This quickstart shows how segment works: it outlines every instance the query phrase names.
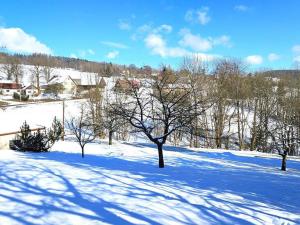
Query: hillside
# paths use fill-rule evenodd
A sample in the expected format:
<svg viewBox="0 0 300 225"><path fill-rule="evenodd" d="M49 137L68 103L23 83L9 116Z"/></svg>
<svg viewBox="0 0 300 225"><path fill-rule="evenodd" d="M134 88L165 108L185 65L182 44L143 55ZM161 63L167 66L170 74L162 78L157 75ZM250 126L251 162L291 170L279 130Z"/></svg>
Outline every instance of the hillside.
<svg viewBox="0 0 300 225"><path fill-rule="evenodd" d="M285 78L300 79L300 70L269 70L271 71L266 71L262 73L263 76L277 78Z"/></svg>
<svg viewBox="0 0 300 225"><path fill-rule="evenodd" d="M103 75L108 76L119 74L126 70L132 74L137 76L140 74L145 74L149 75L153 72L157 71L157 70L147 65L145 65L140 68L133 64L127 65L114 64L110 62L102 62L90 61L85 59L68 57L59 56L55 56L40 54L31 54L27 55L17 54L8 54L4 52L0 52L0 64L9 64L14 63L26 65L35 65L37 64L43 66L48 66L54 68L63 68L63 69L67 68L76 70L82 72L95 73L99 73Z"/></svg>

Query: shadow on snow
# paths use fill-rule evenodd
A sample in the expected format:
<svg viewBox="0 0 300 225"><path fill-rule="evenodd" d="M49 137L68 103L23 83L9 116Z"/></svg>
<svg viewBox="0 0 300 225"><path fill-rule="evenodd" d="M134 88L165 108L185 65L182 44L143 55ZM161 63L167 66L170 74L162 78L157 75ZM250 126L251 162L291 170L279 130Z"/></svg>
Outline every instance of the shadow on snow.
<svg viewBox="0 0 300 225"><path fill-rule="evenodd" d="M20 154L21 161L0 161L0 200L3 204L14 205L13 211L8 209L0 211L0 216L11 219L22 224L41 224L41 220L46 224L56 224L47 220L48 215L52 213L72 216L90 221L112 224L166 224L170 223L185 224L209 224L263 224L271 218L290 223L300 223L299 217L292 215L300 213L300 197L299 184L300 180L299 165L295 162L289 162L295 173L283 173L275 168L278 163L279 159L265 159L239 156L226 152L222 153L196 152L182 148L165 146L164 151L176 151L187 155L166 158L167 168L160 169L154 164L145 160L135 161L123 157L86 154L86 158L82 159L79 154L62 152ZM154 144L131 144L135 147L155 148ZM24 198L28 194L34 196L32 200ZM52 186L50 182L55 182L57 186Z"/></svg>

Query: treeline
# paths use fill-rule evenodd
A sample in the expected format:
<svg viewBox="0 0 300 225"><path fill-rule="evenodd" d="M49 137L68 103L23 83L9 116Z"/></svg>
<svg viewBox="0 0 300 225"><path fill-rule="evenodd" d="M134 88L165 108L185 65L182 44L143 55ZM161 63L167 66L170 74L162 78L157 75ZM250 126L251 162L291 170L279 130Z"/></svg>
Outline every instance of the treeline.
<svg viewBox="0 0 300 225"><path fill-rule="evenodd" d="M128 71L128 75L129 74L133 76L138 76L144 74L151 75L153 68L146 65L140 68L133 64L129 65L122 65L114 64L110 62L109 63L105 62L98 62L90 61L83 59L66 57L46 55L44 54L32 54L28 55L20 54L11 54L0 52L0 64L14 64L35 65L38 60L42 67L43 66L53 67L60 68L72 68L83 72L98 73L104 76L109 76L118 75L124 71Z"/></svg>
<svg viewBox="0 0 300 225"><path fill-rule="evenodd" d="M221 148L258 151L272 153L279 153L283 158L282 170L285 170L285 163L287 155L299 155L300 137L300 80L287 77L280 79L265 76L261 73L248 74L242 63L236 60L228 59L220 59L209 66L196 58L186 58L179 70L175 71L168 67L163 67L158 76L151 79L143 79L138 82L131 78L124 78L123 88L110 90L104 93L94 90L90 92L89 105L83 107L78 121L72 120L72 130L76 132L85 125L87 130L92 130L96 136L109 137L109 144L114 136L125 140L135 133L143 133L152 142L157 145L159 160L159 167L164 167L163 152L163 145L167 143L175 145L184 145L188 144L192 147ZM79 137L83 136L75 133ZM91 132L89 137L93 137Z"/></svg>
<svg viewBox="0 0 300 225"><path fill-rule="evenodd" d="M203 114L196 118L191 125L190 136L190 145L196 147L201 144L206 147L227 148L234 148L238 147L241 150L256 150L264 152L277 152L285 149L287 142L290 142L289 151L289 155L299 155L300 131L300 77L291 76L287 75L276 79L271 76L266 76L266 72L259 72L252 74L247 73L243 64L236 60L232 60L224 59L217 62L213 65L210 71L194 60L188 60L178 74L189 77L197 77L198 81L194 81L195 86L200 90L205 87L205 96L207 96L211 105ZM195 93L195 97L202 95Z"/></svg>

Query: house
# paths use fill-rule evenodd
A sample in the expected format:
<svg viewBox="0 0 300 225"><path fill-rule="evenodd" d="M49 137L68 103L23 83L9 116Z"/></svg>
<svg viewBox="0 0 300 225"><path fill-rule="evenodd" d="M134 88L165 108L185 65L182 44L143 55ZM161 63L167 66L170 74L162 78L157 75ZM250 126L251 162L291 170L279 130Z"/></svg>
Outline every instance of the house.
<svg viewBox="0 0 300 225"><path fill-rule="evenodd" d="M100 81L98 82L92 82L95 84L81 84L77 85L77 93L81 93L84 92L94 89L98 88L104 90L106 86L106 83L103 77L102 77Z"/></svg>
<svg viewBox="0 0 300 225"><path fill-rule="evenodd" d="M25 93L27 95L32 96L36 96L39 92L38 88L36 86L31 84L32 85L25 86L27 87L22 88L23 93ZM42 91L44 90L44 86L42 86L44 85L40 86L40 90Z"/></svg>
<svg viewBox="0 0 300 225"><path fill-rule="evenodd" d="M134 89L139 89L141 85L139 80L132 80L118 79L115 84L114 89L115 91L120 92L126 92L130 91Z"/></svg>
<svg viewBox="0 0 300 225"><path fill-rule="evenodd" d="M63 82L64 89L64 93L67 94L75 94L79 91L77 91L78 85L81 85L81 79L77 79L73 78L70 76L68 76Z"/></svg>
<svg viewBox="0 0 300 225"><path fill-rule="evenodd" d="M44 86L46 87L50 85L61 84L64 86L63 94L74 95L82 94L82 92L86 92L97 87L99 87L104 90L106 86L106 82L102 76L101 80L98 74L82 73L70 73L72 74L62 76L58 76L54 78L49 82L45 85L41 85L41 87Z"/></svg>
<svg viewBox="0 0 300 225"><path fill-rule="evenodd" d="M18 83L13 82L9 80L1 80L0 83L0 91L2 94L3 95L8 95L12 96L14 92L20 92L21 88L22 90L22 85Z"/></svg>

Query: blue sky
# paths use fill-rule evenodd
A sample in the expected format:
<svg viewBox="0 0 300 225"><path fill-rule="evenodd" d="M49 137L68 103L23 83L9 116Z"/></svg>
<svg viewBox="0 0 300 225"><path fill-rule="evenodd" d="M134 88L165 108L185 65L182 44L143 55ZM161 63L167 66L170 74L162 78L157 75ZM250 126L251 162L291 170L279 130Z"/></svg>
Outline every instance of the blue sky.
<svg viewBox="0 0 300 225"><path fill-rule="evenodd" d="M105 61L123 64L150 65L156 67L163 63L175 66L180 65L183 56L190 55L196 55L206 60L212 60L219 57L236 57L248 63L250 68L291 68L296 61L300 61L300 24L298 19L300 10L300 0L242 0L238 1L230 0L223 1L219 0L151 0L113 0L107 1L87 0L83 1L51 0L40 1L36 0L3 0L0 7L0 46L5 46L7 51L26 53L39 52L57 55L78 57L98 61Z"/></svg>

